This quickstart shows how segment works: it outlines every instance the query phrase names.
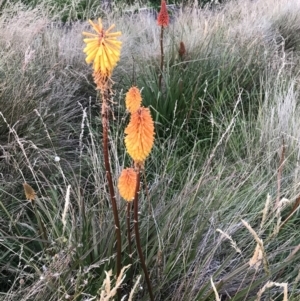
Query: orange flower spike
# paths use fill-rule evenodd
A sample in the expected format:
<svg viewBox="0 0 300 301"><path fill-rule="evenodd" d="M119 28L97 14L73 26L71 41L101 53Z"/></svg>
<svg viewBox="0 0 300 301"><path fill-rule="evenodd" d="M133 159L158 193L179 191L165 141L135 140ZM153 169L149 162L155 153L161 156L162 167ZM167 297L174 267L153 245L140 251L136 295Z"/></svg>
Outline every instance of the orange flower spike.
<svg viewBox="0 0 300 301"><path fill-rule="evenodd" d="M143 162L149 154L153 146L154 140L154 124L150 112L149 108L140 107L137 111L132 114L131 115L130 121L128 125L125 130L126 137L125 138L125 143L127 151L134 161L139 162Z"/></svg>
<svg viewBox="0 0 300 301"><path fill-rule="evenodd" d="M137 178L137 174L135 170L132 168L127 168L122 171L118 181L118 186L119 192L122 198L123 198L127 201L130 202L134 199L136 187Z"/></svg>
<svg viewBox="0 0 300 301"><path fill-rule="evenodd" d="M140 91L137 87L134 86L129 89L129 90L126 94L125 100L126 108L130 113L133 113L138 110L141 105L142 99Z"/></svg>
<svg viewBox="0 0 300 301"><path fill-rule="evenodd" d="M169 16L165 0L162 0L161 3L161 8L157 18L157 22L158 26L160 26L167 27L169 24Z"/></svg>

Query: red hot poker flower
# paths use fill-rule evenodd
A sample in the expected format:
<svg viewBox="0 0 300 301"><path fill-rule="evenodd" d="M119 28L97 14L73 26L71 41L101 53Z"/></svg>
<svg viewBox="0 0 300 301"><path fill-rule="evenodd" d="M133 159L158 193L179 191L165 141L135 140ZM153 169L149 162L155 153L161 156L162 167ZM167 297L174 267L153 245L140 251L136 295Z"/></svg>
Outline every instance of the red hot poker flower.
<svg viewBox="0 0 300 301"><path fill-rule="evenodd" d="M125 130L126 137L125 138L125 143L128 154L130 155L135 162L143 162L149 154L152 148L154 141L154 124L150 112L149 108L140 107L138 110L131 114L130 121L128 125Z"/></svg>
<svg viewBox="0 0 300 301"><path fill-rule="evenodd" d="M137 178L137 174L133 168L127 168L122 171L122 172L119 178L118 184L118 188L121 196L122 197L127 201L129 202L133 201L135 193L136 187Z"/></svg>
<svg viewBox="0 0 300 301"><path fill-rule="evenodd" d="M129 90L126 94L125 103L126 101L126 109L131 113L133 113L138 110L141 104L142 100L141 94L139 89L136 87L134 86L129 89Z"/></svg>
<svg viewBox="0 0 300 301"><path fill-rule="evenodd" d="M169 24L169 16L165 0L162 0L161 3L161 8L157 18L157 22L158 26L160 26L167 27Z"/></svg>

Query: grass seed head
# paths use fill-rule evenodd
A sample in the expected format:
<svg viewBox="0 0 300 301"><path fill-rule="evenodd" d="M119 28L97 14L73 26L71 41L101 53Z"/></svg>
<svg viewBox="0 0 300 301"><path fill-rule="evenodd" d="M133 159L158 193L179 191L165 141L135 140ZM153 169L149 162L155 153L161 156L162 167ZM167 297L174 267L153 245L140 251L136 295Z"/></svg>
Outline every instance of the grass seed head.
<svg viewBox="0 0 300 301"><path fill-rule="evenodd" d="M23 183L24 190L25 194L27 200L33 201L35 200L36 194L34 190L29 184L25 183Z"/></svg>

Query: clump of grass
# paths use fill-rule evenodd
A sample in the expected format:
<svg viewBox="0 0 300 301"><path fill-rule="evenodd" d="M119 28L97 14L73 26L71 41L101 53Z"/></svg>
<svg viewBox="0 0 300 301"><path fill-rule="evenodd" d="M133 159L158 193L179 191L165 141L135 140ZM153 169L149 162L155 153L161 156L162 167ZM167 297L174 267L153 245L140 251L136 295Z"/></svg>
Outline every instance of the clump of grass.
<svg viewBox="0 0 300 301"><path fill-rule="evenodd" d="M39 117L34 112L34 108L38 111L47 125L51 124L51 131L56 132L57 146L64 147L62 141L68 142L64 137L63 131L69 131L71 141L72 135L77 135L68 124L75 123L81 109L77 102L87 102L88 96L93 95L93 88L87 79L86 67L79 61L82 56L80 52L81 46L80 41L75 37L79 37L81 28L73 26L72 32L68 33L64 28L53 26L52 21L42 5L30 10L20 3L13 6L4 10L1 16L1 28L3 29L0 42L2 51L1 60L1 71L2 85L0 99L1 111L10 124L16 129L22 137L34 138L36 144L43 145L44 136L38 134L43 131L39 121ZM0 124L0 141L6 141L9 131L2 118ZM6 103L10 103L9 108Z"/></svg>

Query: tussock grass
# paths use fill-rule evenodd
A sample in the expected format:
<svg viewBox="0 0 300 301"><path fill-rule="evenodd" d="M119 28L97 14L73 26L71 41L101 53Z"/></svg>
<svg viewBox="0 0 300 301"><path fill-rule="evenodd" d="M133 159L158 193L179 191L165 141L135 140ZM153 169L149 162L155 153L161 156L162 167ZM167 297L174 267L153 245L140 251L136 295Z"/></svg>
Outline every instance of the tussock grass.
<svg viewBox="0 0 300 301"><path fill-rule="evenodd" d="M163 80L163 93L158 93L159 55L159 31L152 14L127 15L105 14L104 22L113 23L123 32L122 58L115 72L114 120L111 130L110 152L115 184L122 167L129 161L125 154L122 135L127 116L124 112L124 93L133 81L141 88L146 105L150 105L155 118L158 135L152 157L147 164L147 178L143 179L140 210L140 227L142 243L156 300L214 300L217 292L221 300L282 300L287 289L289 300L299 300L299 219L297 210L286 224L278 230L299 195L299 105L299 75L296 67L299 61L299 46L300 6L297 1L279 1L231 1L215 10L185 7L179 11L165 35L166 64ZM0 272L1 300L95 300L109 270L115 266L114 231L102 159L101 131L95 90L84 59L81 33L87 25L75 21L69 28L53 23L61 15L50 13L45 4L31 8L19 3L12 5L6 4L0 16ZM248 266L258 244L241 222L245 220L262 241L269 273L260 264L256 270ZM283 139L286 146L279 197L291 201L280 210L273 210L278 193L277 178ZM26 181L37 193L36 208L41 222L39 226L32 204L25 200L22 185ZM122 231L126 228L126 206L117 195ZM182 62L177 53L180 41L185 43L186 53ZM147 293L138 289L135 300L147 300ZM130 293L125 277L122 288L124 295ZM133 272L137 277L141 272L134 261ZM40 236L44 228L47 237ZM268 193L268 203L269 211L265 206Z"/></svg>

